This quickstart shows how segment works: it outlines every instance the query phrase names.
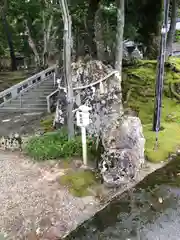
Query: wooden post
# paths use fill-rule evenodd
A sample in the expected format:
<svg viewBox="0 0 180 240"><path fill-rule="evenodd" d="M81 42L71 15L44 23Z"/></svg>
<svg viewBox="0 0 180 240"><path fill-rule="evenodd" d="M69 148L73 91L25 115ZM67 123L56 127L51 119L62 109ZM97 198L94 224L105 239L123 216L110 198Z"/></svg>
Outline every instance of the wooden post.
<svg viewBox="0 0 180 240"><path fill-rule="evenodd" d="M67 2L67 0L59 0L60 5L62 10L62 14L64 25L64 46L63 51L64 59L64 75L66 84L67 92L67 111L68 131L68 135L69 139L72 139L74 136L74 127L73 108L73 91L72 84L71 65L71 43L72 39L71 34L71 28L72 24L71 21L71 17L69 13Z"/></svg>

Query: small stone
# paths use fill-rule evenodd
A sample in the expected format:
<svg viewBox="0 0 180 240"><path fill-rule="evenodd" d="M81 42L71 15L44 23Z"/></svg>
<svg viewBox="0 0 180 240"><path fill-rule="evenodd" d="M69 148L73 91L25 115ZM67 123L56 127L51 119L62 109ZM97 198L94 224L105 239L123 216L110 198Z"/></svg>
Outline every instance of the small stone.
<svg viewBox="0 0 180 240"><path fill-rule="evenodd" d="M11 119L5 119L1 121L3 122L3 123L11 121Z"/></svg>
<svg viewBox="0 0 180 240"><path fill-rule="evenodd" d="M30 240L38 240L38 238L35 231L30 232L29 234L27 234L25 239Z"/></svg>
<svg viewBox="0 0 180 240"><path fill-rule="evenodd" d="M52 240L56 240L60 238L62 234L62 227L61 229L59 225L55 226L57 227L52 226L44 235L43 237L46 239Z"/></svg>
<svg viewBox="0 0 180 240"><path fill-rule="evenodd" d="M59 231L64 233L65 232L67 231L67 227L66 229L65 224L62 224L62 222L58 222L57 224L56 222L56 227Z"/></svg>
<svg viewBox="0 0 180 240"><path fill-rule="evenodd" d="M161 203L162 205L163 201L163 200L160 196L158 199L159 203Z"/></svg>
<svg viewBox="0 0 180 240"><path fill-rule="evenodd" d="M76 168L80 168L83 164L84 163L80 160L75 160L73 161Z"/></svg>
<svg viewBox="0 0 180 240"><path fill-rule="evenodd" d="M43 228L50 227L52 222L51 221L49 217L45 217L41 219L39 223L40 228Z"/></svg>
<svg viewBox="0 0 180 240"><path fill-rule="evenodd" d="M53 173L46 171L44 171L42 175L43 175L43 178L41 180L45 179L46 180L49 182L56 182L59 178L65 174L65 172L62 168L60 171L60 169L56 172L51 172Z"/></svg>
<svg viewBox="0 0 180 240"><path fill-rule="evenodd" d="M39 228L36 229L36 234L39 235L40 235L41 231L41 229Z"/></svg>

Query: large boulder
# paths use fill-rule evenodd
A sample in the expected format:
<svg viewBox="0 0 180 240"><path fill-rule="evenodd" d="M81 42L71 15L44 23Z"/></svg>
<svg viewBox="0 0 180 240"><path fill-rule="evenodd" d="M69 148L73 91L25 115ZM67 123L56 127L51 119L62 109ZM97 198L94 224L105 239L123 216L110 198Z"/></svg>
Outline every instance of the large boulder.
<svg viewBox="0 0 180 240"><path fill-rule="evenodd" d="M142 166L144 162L144 155L145 139L143 133L141 122L139 118L131 116L126 116L128 117L121 118L112 125L112 124L109 125L103 135L103 144L105 148L105 151L102 156L102 160L100 166L101 171L104 182L109 186L115 186L128 183L130 181L136 178L138 172Z"/></svg>
<svg viewBox="0 0 180 240"><path fill-rule="evenodd" d="M74 64L72 68L72 76L74 91L74 109L77 109L80 105L84 104L92 108L90 115L91 122L87 129L87 135L100 139L103 145L104 152L101 163L99 167L105 182L113 184L118 185L135 177L135 173L139 170L144 160L144 138L142 134L142 127L139 118L135 117L125 117L123 111L122 102L121 77L117 71L113 70L112 67L104 65L101 61L93 61L95 60L86 62L80 61ZM59 102L56 113L56 122L64 123L65 116L64 113L66 108L65 106L66 102L61 98L62 94L60 94ZM64 101L64 107L61 105Z"/></svg>

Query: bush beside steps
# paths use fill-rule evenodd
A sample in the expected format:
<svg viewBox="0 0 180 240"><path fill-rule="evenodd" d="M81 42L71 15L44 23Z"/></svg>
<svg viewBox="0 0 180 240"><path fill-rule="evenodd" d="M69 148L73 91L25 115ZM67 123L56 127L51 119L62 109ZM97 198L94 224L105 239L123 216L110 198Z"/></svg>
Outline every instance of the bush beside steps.
<svg viewBox="0 0 180 240"><path fill-rule="evenodd" d="M31 138L27 143L24 149L24 152L29 156L35 160L40 161L48 160L53 159L67 159L73 157L82 157L82 151L81 136L77 136L72 140L68 140L68 135L66 129L62 129L57 131L52 132L48 132L41 136L36 136ZM95 156L95 144L93 138L91 139L87 138L88 152L88 158L92 161Z"/></svg>

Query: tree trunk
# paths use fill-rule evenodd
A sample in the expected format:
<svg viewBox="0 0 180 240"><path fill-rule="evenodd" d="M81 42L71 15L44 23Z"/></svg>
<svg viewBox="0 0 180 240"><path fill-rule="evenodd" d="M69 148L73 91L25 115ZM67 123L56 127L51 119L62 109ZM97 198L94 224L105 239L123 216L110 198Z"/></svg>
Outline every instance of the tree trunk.
<svg viewBox="0 0 180 240"><path fill-rule="evenodd" d="M12 38L11 33L9 29L9 25L6 18L6 12L5 14L4 9L2 9L1 12L2 19L3 25L7 38L7 40L9 48L11 60L11 69L12 71L16 71L17 69L16 59L14 50Z"/></svg>
<svg viewBox="0 0 180 240"><path fill-rule="evenodd" d="M98 60L102 61L106 60L105 57L105 48L104 37L104 33L103 28L104 30L103 23L102 10L103 9L99 8L96 13L95 20L95 34L97 46L97 56Z"/></svg>
<svg viewBox="0 0 180 240"><path fill-rule="evenodd" d="M29 27L27 22L25 19L26 33L28 37L28 41L29 45L33 52L35 57L36 66L39 68L41 65L40 57L39 56L34 40L32 39Z"/></svg>
<svg viewBox="0 0 180 240"><path fill-rule="evenodd" d="M146 48L145 55L148 59L157 59L159 51L160 41L160 34L162 19L162 15L163 7L162 0L154 0L144 1L143 5L141 0L137 0L137 5L139 5L138 13L137 13L139 17L138 20L141 24L140 28L139 28L138 32L142 37L142 42Z"/></svg>
<svg viewBox="0 0 180 240"><path fill-rule="evenodd" d="M95 18L96 12L98 9L99 5L99 1L97 0L89 0L88 15L87 13L86 23L87 33L88 33L86 37L85 41L89 49L91 56L96 59L97 57L97 48L95 38Z"/></svg>
<svg viewBox="0 0 180 240"><path fill-rule="evenodd" d="M159 51L160 41L160 33L158 36L154 34L149 34L149 38L147 39L146 44L147 47L145 53L145 57L148 59L157 59Z"/></svg>
<svg viewBox="0 0 180 240"><path fill-rule="evenodd" d="M123 49L123 43L124 27L124 23L125 15L124 17L125 0L117 0L117 26L116 41L116 45L115 62L115 68L118 72L118 74L116 74L116 78L118 82L117 85L118 83L119 92L121 93L121 89L122 73L122 67ZM120 97L119 102L120 102L119 107L120 105L119 111L119 115L121 116L123 115L123 111L122 98L121 94L119 96Z"/></svg>
<svg viewBox="0 0 180 240"><path fill-rule="evenodd" d="M71 16L70 18L67 2L67 0L60 0L60 5L62 9L63 20L64 22L64 72L65 74L64 75L66 84L67 94L67 112L68 132L68 138L71 139L74 137L74 125L73 108L73 90L72 83L71 64L71 43L72 39L71 34L71 24L72 26L71 20Z"/></svg>
<svg viewBox="0 0 180 240"><path fill-rule="evenodd" d="M43 22L43 26L44 42L43 57L43 66L46 68L48 65L48 58L50 50L50 36L52 28L53 22L53 16L52 14L49 20L48 25L47 27L46 22L44 10L42 14Z"/></svg>
<svg viewBox="0 0 180 240"><path fill-rule="evenodd" d="M119 73L120 77L122 74L122 66L123 48L123 43L124 25L124 0L117 0L117 25L116 42L116 47L115 64L115 68Z"/></svg>
<svg viewBox="0 0 180 240"><path fill-rule="evenodd" d="M43 67L46 67L47 61L47 39L46 28L45 13L43 9L42 14L42 20L43 24L42 22L43 28L43 44L44 42L43 51L42 61L43 63Z"/></svg>
<svg viewBox="0 0 180 240"><path fill-rule="evenodd" d="M168 55L171 55L172 53L172 46L174 39L176 28L176 24L177 8L177 0L172 0L171 18L170 28L167 36L167 49Z"/></svg>

